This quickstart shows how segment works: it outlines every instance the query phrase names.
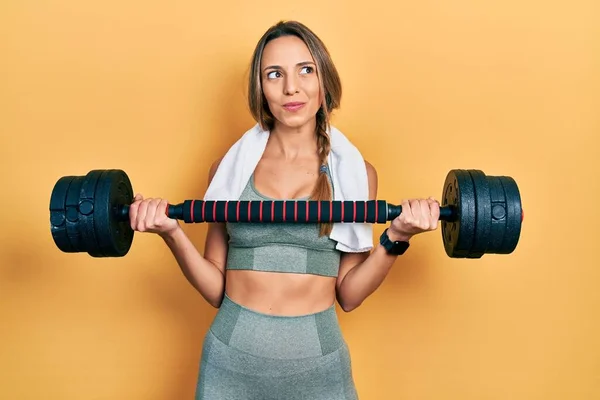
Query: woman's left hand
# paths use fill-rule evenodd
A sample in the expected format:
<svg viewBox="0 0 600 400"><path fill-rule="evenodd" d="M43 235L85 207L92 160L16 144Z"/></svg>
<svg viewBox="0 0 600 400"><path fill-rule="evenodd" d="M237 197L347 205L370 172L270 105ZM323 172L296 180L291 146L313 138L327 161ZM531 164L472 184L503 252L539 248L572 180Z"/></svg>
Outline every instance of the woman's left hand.
<svg viewBox="0 0 600 400"><path fill-rule="evenodd" d="M425 232L437 229L440 212L440 203L431 197L427 199L419 199L403 200L401 204L402 208L401 214L393 220L388 230L388 235L391 241L409 241L414 235Z"/></svg>

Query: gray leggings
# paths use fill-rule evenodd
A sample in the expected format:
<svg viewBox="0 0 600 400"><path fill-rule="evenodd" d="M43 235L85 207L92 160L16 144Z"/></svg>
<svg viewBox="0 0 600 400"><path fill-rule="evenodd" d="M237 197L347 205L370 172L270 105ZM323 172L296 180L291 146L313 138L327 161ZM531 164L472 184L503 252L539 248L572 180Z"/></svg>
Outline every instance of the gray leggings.
<svg viewBox="0 0 600 400"><path fill-rule="evenodd" d="M226 294L222 305L205 337L196 392L195 400L289 400L300 399L323 400L354 400L358 399L352 376L349 352L340 330L334 306L314 314L299 316L274 316L253 311L234 302Z"/></svg>

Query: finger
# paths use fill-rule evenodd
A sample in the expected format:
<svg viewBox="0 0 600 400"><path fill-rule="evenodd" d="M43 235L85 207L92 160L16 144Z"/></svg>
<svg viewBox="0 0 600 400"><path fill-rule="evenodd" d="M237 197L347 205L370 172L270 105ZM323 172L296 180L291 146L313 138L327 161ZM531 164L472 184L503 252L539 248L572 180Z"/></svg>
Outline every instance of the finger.
<svg viewBox="0 0 600 400"><path fill-rule="evenodd" d="M138 209L138 213L136 221L137 228L140 232L141 231L145 230L146 226L146 218L148 210L148 206L151 199L145 199L145 200L141 202Z"/></svg>
<svg viewBox="0 0 600 400"><path fill-rule="evenodd" d="M411 209L413 217L415 220L417 222L421 220L422 212L420 201L419 199L411 199L410 202Z"/></svg>
<svg viewBox="0 0 600 400"><path fill-rule="evenodd" d="M413 199L408 199L410 200L406 200L407 207L409 211L406 216L404 221L407 226L411 229L419 226L419 212L420 214L418 202Z"/></svg>
<svg viewBox="0 0 600 400"><path fill-rule="evenodd" d="M430 197L429 196L428 201L430 204L439 206L440 205L439 201L432 197Z"/></svg>
<svg viewBox="0 0 600 400"><path fill-rule="evenodd" d="M130 226L132 230L135 230L136 226L137 212L137 206L136 204L132 204L129 208L129 220Z"/></svg>
<svg viewBox="0 0 600 400"><path fill-rule="evenodd" d="M143 200L143 196L139 193L137 193L134 197L132 202L129 206L129 216L130 224L131 228L135 230L137 224L137 220L139 205Z"/></svg>
<svg viewBox="0 0 600 400"><path fill-rule="evenodd" d="M433 206L434 202L431 197L430 197L425 200L425 201L427 205L427 215L429 216L433 210Z"/></svg>
<svg viewBox="0 0 600 400"><path fill-rule="evenodd" d="M420 213L420 227L423 229L429 229L431 225L431 221L430 220L431 216L431 212L429 202L425 199L421 199L418 201Z"/></svg>
<svg viewBox="0 0 600 400"><path fill-rule="evenodd" d="M145 221L145 225L147 229L151 229L155 227L157 225L156 216L156 207L159 200L155 199L152 199L152 200L148 202L148 206L146 210L146 215L144 219Z"/></svg>
<svg viewBox="0 0 600 400"><path fill-rule="evenodd" d="M405 220L411 220L413 216L412 213L410 202L409 200L405 199L401 201L402 209L402 213L404 216Z"/></svg>
<svg viewBox="0 0 600 400"><path fill-rule="evenodd" d="M162 219L162 217L167 217L167 208L169 203L168 202L166 199L162 199L157 207L157 215L160 215Z"/></svg>
<svg viewBox="0 0 600 400"><path fill-rule="evenodd" d="M151 221L152 227L156 227L160 225L164 219L164 214L161 214L158 209L161 203L162 199L154 199L151 204L151 207L149 207L149 215L147 219L149 221Z"/></svg>
<svg viewBox="0 0 600 400"><path fill-rule="evenodd" d="M433 212L434 212L436 216L439 216L440 204L437 200L432 200L430 207Z"/></svg>
<svg viewBox="0 0 600 400"><path fill-rule="evenodd" d="M131 229L136 230L138 212L139 206L139 201L134 201L129 207L129 218Z"/></svg>
<svg viewBox="0 0 600 400"><path fill-rule="evenodd" d="M439 222L440 210L440 206L438 202L432 197L428 198L429 204L431 221L431 225L432 229L437 229L437 227Z"/></svg>

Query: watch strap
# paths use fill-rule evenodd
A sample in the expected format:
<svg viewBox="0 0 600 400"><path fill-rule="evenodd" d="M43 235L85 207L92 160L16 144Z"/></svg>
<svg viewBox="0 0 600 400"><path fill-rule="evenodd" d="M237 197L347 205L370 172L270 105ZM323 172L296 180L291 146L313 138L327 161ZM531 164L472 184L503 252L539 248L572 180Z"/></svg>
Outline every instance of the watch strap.
<svg viewBox="0 0 600 400"><path fill-rule="evenodd" d="M388 229L386 228L380 237L380 243L385 249L388 254L399 255L403 255L410 246L409 242L405 241L392 241L389 237L387 233Z"/></svg>

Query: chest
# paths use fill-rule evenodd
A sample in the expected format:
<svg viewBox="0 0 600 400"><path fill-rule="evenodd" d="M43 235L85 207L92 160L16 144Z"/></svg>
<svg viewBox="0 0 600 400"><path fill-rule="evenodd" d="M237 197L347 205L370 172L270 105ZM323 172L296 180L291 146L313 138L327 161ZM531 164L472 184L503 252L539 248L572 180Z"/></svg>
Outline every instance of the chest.
<svg viewBox="0 0 600 400"><path fill-rule="evenodd" d="M318 162L315 160L300 160L296 162L278 162L266 160L258 164L255 170L253 178L253 183L257 191L266 197L277 199L293 199L308 198L315 187L318 176Z"/></svg>
<svg viewBox="0 0 600 400"><path fill-rule="evenodd" d="M292 246L298 248L310 249L316 251L335 252L336 242L328 237L319 235L319 228L317 224L311 223L232 223L226 225L230 240L229 245L234 248L255 248L273 246ZM261 201L270 199L257 190L253 182L253 177L251 177L240 197L240 200Z"/></svg>

